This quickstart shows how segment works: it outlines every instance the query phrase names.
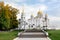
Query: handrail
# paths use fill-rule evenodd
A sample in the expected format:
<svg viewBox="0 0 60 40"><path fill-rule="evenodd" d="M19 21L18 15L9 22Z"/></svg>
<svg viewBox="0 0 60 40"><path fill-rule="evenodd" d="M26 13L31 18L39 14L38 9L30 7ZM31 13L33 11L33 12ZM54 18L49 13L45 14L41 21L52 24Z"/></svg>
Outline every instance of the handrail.
<svg viewBox="0 0 60 40"><path fill-rule="evenodd" d="M48 36L48 32L47 32L43 30L42 30L46 36Z"/></svg>

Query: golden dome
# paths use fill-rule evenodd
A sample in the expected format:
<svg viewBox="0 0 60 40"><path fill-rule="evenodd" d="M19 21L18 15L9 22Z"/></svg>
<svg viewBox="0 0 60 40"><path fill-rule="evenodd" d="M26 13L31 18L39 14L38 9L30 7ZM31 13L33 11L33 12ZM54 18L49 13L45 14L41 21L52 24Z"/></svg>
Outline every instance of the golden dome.
<svg viewBox="0 0 60 40"><path fill-rule="evenodd" d="M40 10L39 10L37 15L38 17L42 17L43 16L43 12Z"/></svg>
<svg viewBox="0 0 60 40"><path fill-rule="evenodd" d="M40 9L38 12L39 15L42 15L42 11Z"/></svg>

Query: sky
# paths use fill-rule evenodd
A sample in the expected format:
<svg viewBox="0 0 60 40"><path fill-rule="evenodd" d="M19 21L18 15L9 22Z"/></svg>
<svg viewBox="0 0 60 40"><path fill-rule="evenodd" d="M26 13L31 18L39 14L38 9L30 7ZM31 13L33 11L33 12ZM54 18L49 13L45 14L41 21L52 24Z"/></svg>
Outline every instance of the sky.
<svg viewBox="0 0 60 40"><path fill-rule="evenodd" d="M42 10L44 15L45 14L47 13L48 15L48 17L50 21L49 20L50 24L50 25L54 26L51 28L54 28L55 27L60 29L60 0L0 0L0 1L4 1L5 4L9 4L9 5L18 9L19 9L19 14L17 15L17 19L19 19L22 11L22 8L24 8L24 13L27 20L28 19L29 19L31 14L34 14L32 15L36 16L38 11L41 10ZM22 6L24 5L24 7Z"/></svg>

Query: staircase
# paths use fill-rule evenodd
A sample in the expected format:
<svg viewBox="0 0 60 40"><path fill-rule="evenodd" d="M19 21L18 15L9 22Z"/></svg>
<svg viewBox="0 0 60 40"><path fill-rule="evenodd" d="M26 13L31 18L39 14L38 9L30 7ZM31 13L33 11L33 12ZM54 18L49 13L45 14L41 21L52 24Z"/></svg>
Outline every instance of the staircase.
<svg viewBox="0 0 60 40"><path fill-rule="evenodd" d="M20 38L40 38L47 37L47 35L41 30L34 29L30 30L26 30L19 35Z"/></svg>
<svg viewBox="0 0 60 40"><path fill-rule="evenodd" d="M47 36L45 31L41 30L34 29L30 30L26 30L22 32L19 33L18 37L13 40L51 40L51 39L47 37L49 36Z"/></svg>

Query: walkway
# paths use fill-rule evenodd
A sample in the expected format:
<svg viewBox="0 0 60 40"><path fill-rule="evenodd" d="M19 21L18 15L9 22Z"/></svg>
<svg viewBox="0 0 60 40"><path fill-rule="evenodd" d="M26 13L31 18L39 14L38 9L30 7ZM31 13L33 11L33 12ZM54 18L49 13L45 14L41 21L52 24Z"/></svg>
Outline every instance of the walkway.
<svg viewBox="0 0 60 40"><path fill-rule="evenodd" d="M37 30L31 31L33 30L28 30L24 32L19 35L20 36L14 39L17 40L50 40L42 31L38 30L37 32Z"/></svg>

